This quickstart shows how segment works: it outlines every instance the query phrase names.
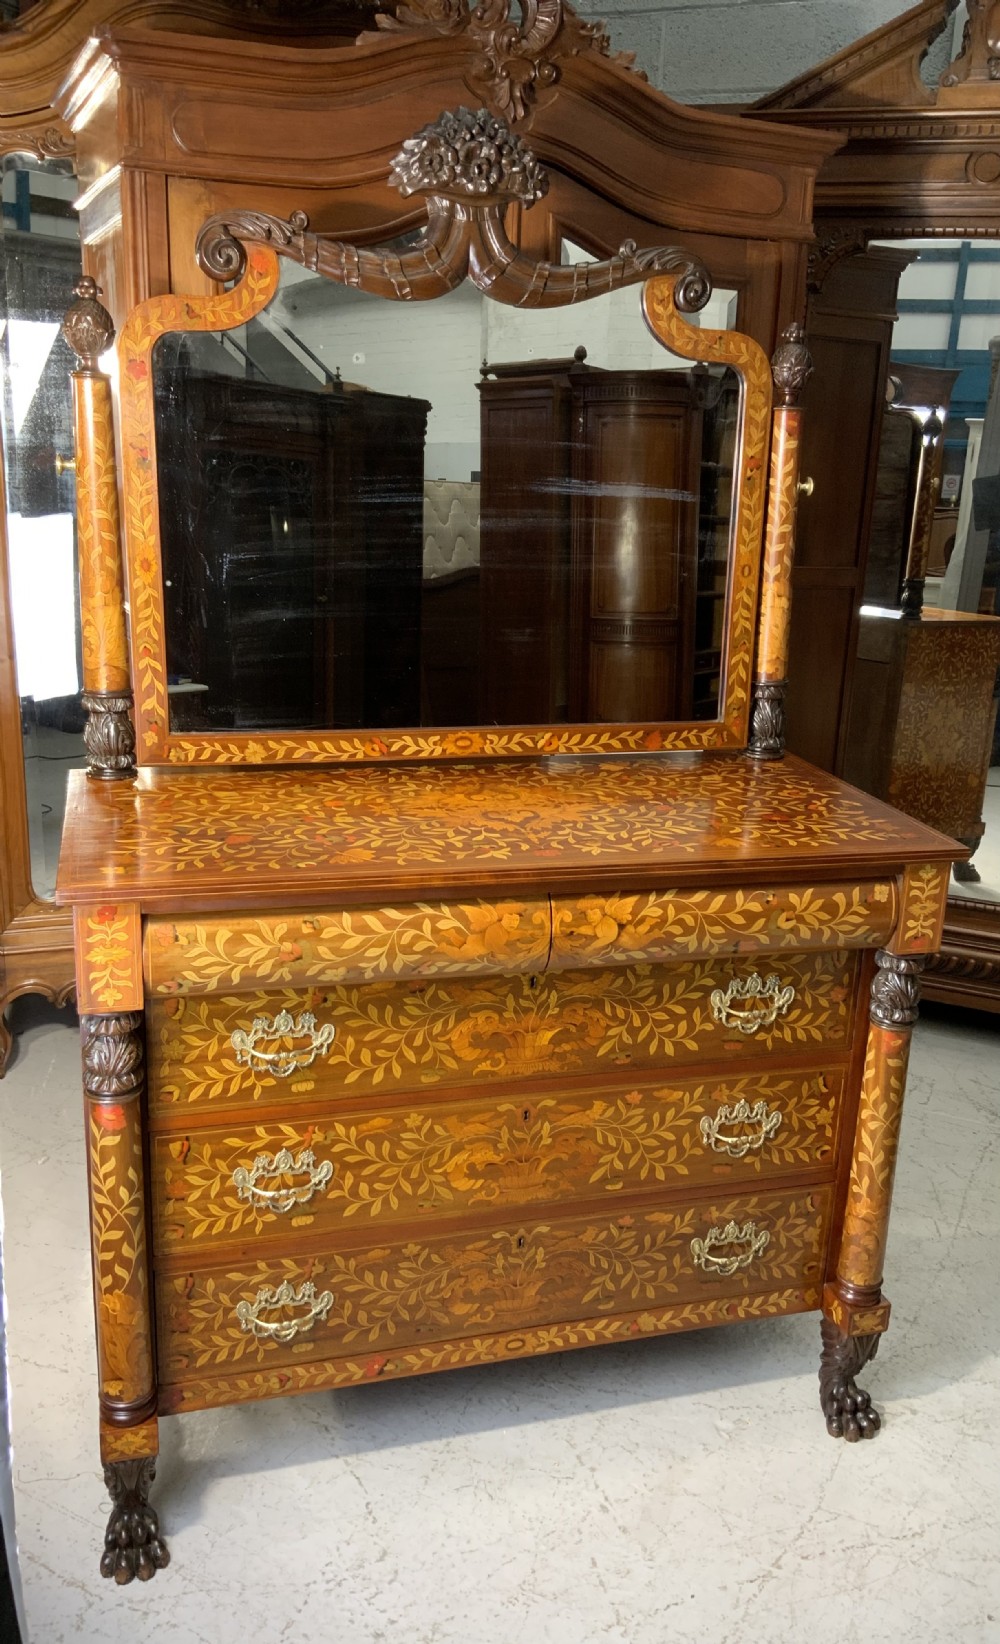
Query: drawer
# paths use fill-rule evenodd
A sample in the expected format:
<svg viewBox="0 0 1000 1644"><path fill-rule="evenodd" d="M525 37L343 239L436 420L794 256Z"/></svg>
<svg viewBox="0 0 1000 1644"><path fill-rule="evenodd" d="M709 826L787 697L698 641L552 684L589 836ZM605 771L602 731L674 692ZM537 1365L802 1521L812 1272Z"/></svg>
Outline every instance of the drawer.
<svg viewBox="0 0 1000 1644"><path fill-rule="evenodd" d="M288 1364L361 1349L378 1351L486 1331L521 1329L711 1297L741 1297L822 1282L833 1189L826 1187L795 1193L722 1196L696 1205L514 1224L491 1230L438 1232L434 1237L347 1248L342 1244L303 1256L287 1255L185 1272L158 1273L156 1285L159 1380L166 1385L201 1372Z"/></svg>
<svg viewBox="0 0 1000 1644"><path fill-rule="evenodd" d="M459 980L338 986L326 989L155 998L147 1005L149 1098L152 1116L196 1106L219 1110L280 1103L281 1111L319 1099L496 1081L611 1072L616 1068L669 1069L701 1060L724 1058L751 1064L788 1051L845 1054L850 1042L857 955L841 951L745 958L722 957L677 964Z"/></svg>
<svg viewBox="0 0 1000 1644"><path fill-rule="evenodd" d="M681 889L535 900L427 902L388 906L147 919L144 934L144 974L152 996L230 992L237 988L302 989L345 983L523 973L642 963L665 963L717 953L754 953L882 946L896 926L898 898L894 881L890 880L734 889Z"/></svg>
<svg viewBox="0 0 1000 1644"><path fill-rule="evenodd" d="M151 1162L154 1244L159 1251L201 1248L225 1239L287 1240L291 1229L323 1230L377 1222L380 1227L503 1206L510 1209L666 1189L748 1183L810 1171L833 1172L844 1072L815 1069L731 1079L643 1080L631 1085L590 1085L580 1088L384 1107L378 1112L356 1106L321 1117L154 1135Z"/></svg>

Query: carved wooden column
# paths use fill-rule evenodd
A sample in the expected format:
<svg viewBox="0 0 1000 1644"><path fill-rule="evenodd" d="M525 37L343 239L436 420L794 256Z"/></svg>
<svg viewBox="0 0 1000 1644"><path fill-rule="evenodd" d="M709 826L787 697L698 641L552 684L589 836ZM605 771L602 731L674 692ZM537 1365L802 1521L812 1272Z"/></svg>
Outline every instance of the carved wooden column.
<svg viewBox="0 0 1000 1644"><path fill-rule="evenodd" d="M820 1396L829 1434L852 1441L875 1436L881 1424L866 1392L856 1386L854 1377L876 1353L880 1337L888 1327L890 1308L881 1287L903 1102L912 1031L918 1015L919 979L927 958L940 946L948 889L948 872L936 864L908 869L901 888L899 921L888 948L876 952L876 970L871 989L870 1023L847 1197L833 1282L824 1286Z"/></svg>
<svg viewBox="0 0 1000 1644"><path fill-rule="evenodd" d="M143 1176L142 1100L144 1089L144 1023L141 1011L126 1011L115 1015L81 1015L89 1164L92 1253L100 1388L101 1448L107 1486L113 1502L101 1564L102 1573L123 1585L136 1577L145 1581L170 1560L148 1499L157 1454L156 1390Z"/></svg>
<svg viewBox="0 0 1000 1644"><path fill-rule="evenodd" d="M799 491L800 410L798 402L812 370L812 360L804 344L802 327L795 323L786 329L771 362L774 380L782 400L773 411L762 595L758 639L757 663L749 751L754 758L781 759L785 745L784 704L786 691L791 599L791 575L794 556L796 515Z"/></svg>
<svg viewBox="0 0 1000 1644"><path fill-rule="evenodd" d="M97 360L114 339L113 321L98 299L99 288L90 276L82 276L74 289L78 300L68 309L62 332L81 362L72 374L84 688L82 700L89 716L83 733L91 777L106 780L127 779L135 775L135 736L131 718L132 700L129 666L111 387Z"/></svg>

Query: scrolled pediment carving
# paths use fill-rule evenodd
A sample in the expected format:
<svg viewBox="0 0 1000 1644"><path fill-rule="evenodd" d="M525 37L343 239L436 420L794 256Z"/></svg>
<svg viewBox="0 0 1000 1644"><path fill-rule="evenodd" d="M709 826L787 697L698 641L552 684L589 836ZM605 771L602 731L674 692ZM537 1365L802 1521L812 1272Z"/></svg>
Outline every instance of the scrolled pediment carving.
<svg viewBox="0 0 1000 1644"><path fill-rule="evenodd" d="M426 33L443 37L465 34L479 53L467 81L491 112L516 122L527 118L540 92L555 85L559 77L559 59L590 51L610 56L610 42L602 24L582 21L564 0L482 0L478 5L469 0L405 0L391 13L380 13L375 20L380 31ZM631 68L633 55L621 53L614 60Z"/></svg>
<svg viewBox="0 0 1000 1644"><path fill-rule="evenodd" d="M549 180L534 154L505 121L485 110L462 109L445 113L406 142L391 164L390 182L406 196L423 195L427 202L427 223L413 245L402 251L393 246L358 246L309 232L306 214L297 211L287 220L255 211L230 211L210 217L199 232L196 250L200 267L216 281L240 277L246 266L245 244L261 243L314 272L366 292L396 300L428 300L456 289L467 277L501 303L532 308L562 306L644 281L657 274L675 274L675 303L682 312L696 312L706 304L713 288L707 270L693 255L678 247L641 248L626 240L612 258L569 264L538 261L526 255L510 240L503 222L508 205L515 201L527 209L545 194Z"/></svg>

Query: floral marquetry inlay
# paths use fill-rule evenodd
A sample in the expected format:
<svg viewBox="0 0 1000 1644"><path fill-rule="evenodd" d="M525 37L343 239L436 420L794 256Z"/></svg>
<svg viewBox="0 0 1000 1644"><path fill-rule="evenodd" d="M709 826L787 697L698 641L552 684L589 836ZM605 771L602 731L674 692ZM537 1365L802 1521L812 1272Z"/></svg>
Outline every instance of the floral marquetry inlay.
<svg viewBox="0 0 1000 1644"><path fill-rule="evenodd" d="M287 1239L287 1229L379 1221L379 1225L491 1207L571 1202L579 1194L622 1196L656 1187L757 1179L798 1171L831 1170L843 1073L809 1073L724 1080L643 1081L621 1089L594 1085L570 1093L552 1092L486 1102L481 1098L372 1110L358 1109L310 1123L285 1122L157 1135L152 1145L156 1243L165 1251L252 1235ZM248 1192L246 1183L266 1160L268 1198Z"/></svg>
<svg viewBox="0 0 1000 1644"><path fill-rule="evenodd" d="M697 758L531 761L517 765L431 764L417 770L405 765L188 773L145 772L137 785L105 784L97 793L71 778L69 815L63 843L60 892L78 899L121 900L131 889L150 909L179 895L223 892L236 901L266 892L272 906L319 891L331 905L339 883L350 884L352 900L373 899L384 888L417 887L421 898L497 866L548 881L554 890L565 876L585 890L622 876L662 886L680 869L711 872L752 861L758 876L794 856L799 883L804 869L843 858L940 857L944 847L936 834L794 759L758 763L737 755L706 755Z"/></svg>
<svg viewBox="0 0 1000 1644"><path fill-rule="evenodd" d="M324 1095L540 1076L674 1066L709 1055L750 1060L784 1049L846 1051L849 1041L856 959L841 952L789 956L779 961L782 984L794 985L795 1001L771 1028L750 1038L716 1021L710 995L733 976L750 974L753 962L713 959L676 966L639 966L545 975L332 987L297 995L286 992L155 998L147 1014L150 1103L155 1110L210 1104L219 1108L260 1100L291 1103ZM300 1078L281 1079L240 1066L231 1036L265 1011L302 1009L304 1005L336 1030L327 1054Z"/></svg>
<svg viewBox="0 0 1000 1644"><path fill-rule="evenodd" d="M749 1319L787 1315L811 1310L819 1306L820 1288L812 1283L752 1295L703 1297L696 1301L635 1310L608 1317L576 1318L568 1322L522 1330L464 1335L425 1345L293 1363L285 1367L243 1367L229 1375L207 1370L199 1375L186 1374L183 1382L160 1387L160 1410L164 1413L187 1411L302 1392L428 1373L629 1340L647 1336L715 1326Z"/></svg>
<svg viewBox="0 0 1000 1644"><path fill-rule="evenodd" d="M763 1195L705 1203L696 1208L656 1209L519 1225L473 1233L453 1231L360 1250L338 1248L309 1256L239 1264L161 1278L158 1299L159 1377L169 1383L211 1368L290 1362L299 1356L318 1357L361 1346L378 1351L469 1331L522 1329L570 1318L686 1301L724 1287L730 1296L820 1280L831 1191L827 1188L794 1195ZM264 1290L286 1285L332 1294L332 1303L303 1343L255 1336L241 1329L239 1308ZM769 1237L754 1267L727 1278L698 1271L691 1253L692 1240L733 1219L751 1217Z"/></svg>

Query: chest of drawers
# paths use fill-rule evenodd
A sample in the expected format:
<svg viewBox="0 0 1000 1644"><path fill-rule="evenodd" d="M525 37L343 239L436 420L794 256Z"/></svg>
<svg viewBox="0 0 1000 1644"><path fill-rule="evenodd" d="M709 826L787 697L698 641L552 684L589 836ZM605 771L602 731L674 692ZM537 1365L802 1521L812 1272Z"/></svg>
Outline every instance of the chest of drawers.
<svg viewBox="0 0 1000 1644"><path fill-rule="evenodd" d="M146 773L134 788L76 783L64 851L64 883L74 887L89 1129L104 1454L118 1466L148 1466L158 1415L761 1317L820 1310L825 1323L821 1394L829 1431L853 1439L875 1433L879 1420L854 1380L887 1325L882 1264L917 971L939 937L951 845L793 759L660 758L403 771Z"/></svg>

